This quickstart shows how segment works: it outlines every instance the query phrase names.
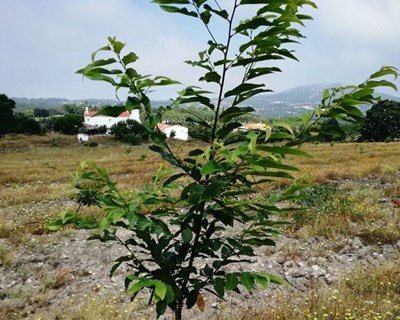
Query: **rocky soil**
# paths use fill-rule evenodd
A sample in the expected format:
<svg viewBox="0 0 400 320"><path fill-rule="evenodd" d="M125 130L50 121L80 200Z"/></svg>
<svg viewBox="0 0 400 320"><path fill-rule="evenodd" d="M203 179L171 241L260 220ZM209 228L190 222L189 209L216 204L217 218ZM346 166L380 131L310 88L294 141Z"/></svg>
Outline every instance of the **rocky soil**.
<svg viewBox="0 0 400 320"><path fill-rule="evenodd" d="M111 280L108 275L114 259L124 253L122 248L115 245L86 240L91 232L80 230L72 230L41 235L27 235L17 241L13 240L0 239L0 246L3 251L0 262L0 319L62 319L64 314L70 314L72 310L77 309L83 304L87 303L86 297L93 295L100 296L118 296L121 302L128 301L123 292L124 268L120 268ZM277 242L277 246L257 249L258 257L252 259L250 264L237 266L240 270L264 271L285 277L293 286L272 286L266 290L259 290L251 295L246 292L240 294L230 294L225 301L216 300L213 296L205 294L206 311L202 314L197 310L186 312L186 319L211 319L216 317L221 309L228 307L232 310L246 303L255 303L272 304L278 296L289 296L295 292L308 292L312 286L328 286L335 283L339 278L356 266L378 266L388 260L398 258L400 254L400 240L394 245L368 246L359 238L344 239L338 242L329 241L323 238L315 237L302 241L290 238L282 237ZM154 319L154 313L144 300L138 299L131 313L131 319ZM164 319L171 319L172 315L166 315Z"/></svg>

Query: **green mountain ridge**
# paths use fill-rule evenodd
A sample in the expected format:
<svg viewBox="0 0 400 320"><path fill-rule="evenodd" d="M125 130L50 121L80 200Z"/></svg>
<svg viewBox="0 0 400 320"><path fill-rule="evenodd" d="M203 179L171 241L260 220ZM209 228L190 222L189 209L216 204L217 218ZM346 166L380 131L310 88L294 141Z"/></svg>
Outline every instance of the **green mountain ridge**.
<svg viewBox="0 0 400 320"><path fill-rule="evenodd" d="M246 100L242 105L251 106L255 109L257 114L269 117L279 118L291 116L298 116L318 105L322 99L324 89L340 86L343 84L334 83L332 84L315 84L298 86L293 88L276 93L263 94ZM22 112L36 108L55 109L61 109L64 104L80 104L84 103L93 106L107 106L120 104L120 102L114 99L94 99L96 98L70 100L62 98L27 98L11 97L16 103L17 111ZM376 93L384 99L400 101L400 96L391 95L380 92ZM158 106L171 104L169 100L153 100L153 106Z"/></svg>

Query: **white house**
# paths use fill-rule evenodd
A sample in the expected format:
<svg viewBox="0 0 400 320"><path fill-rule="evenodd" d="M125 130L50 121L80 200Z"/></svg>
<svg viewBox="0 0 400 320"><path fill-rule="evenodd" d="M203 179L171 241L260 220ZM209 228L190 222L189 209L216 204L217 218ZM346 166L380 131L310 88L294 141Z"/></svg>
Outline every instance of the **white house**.
<svg viewBox="0 0 400 320"><path fill-rule="evenodd" d="M237 129L240 131L246 132L251 130L260 131L265 131L268 126L264 124L260 123L248 123L244 124L240 127Z"/></svg>
<svg viewBox="0 0 400 320"><path fill-rule="evenodd" d="M101 115L95 115L98 113L95 111L90 111L86 107L84 114L84 126L88 128L92 127L96 127L105 126L110 130L111 126L122 121L125 121L129 119L134 120L140 122L139 114L139 110L134 110L128 111L121 113L118 117L114 117Z"/></svg>
<svg viewBox="0 0 400 320"><path fill-rule="evenodd" d="M168 137L177 139L182 140L188 140L189 136L188 132L188 128L180 125L173 125L161 123L160 123L156 125L160 130L162 132Z"/></svg>

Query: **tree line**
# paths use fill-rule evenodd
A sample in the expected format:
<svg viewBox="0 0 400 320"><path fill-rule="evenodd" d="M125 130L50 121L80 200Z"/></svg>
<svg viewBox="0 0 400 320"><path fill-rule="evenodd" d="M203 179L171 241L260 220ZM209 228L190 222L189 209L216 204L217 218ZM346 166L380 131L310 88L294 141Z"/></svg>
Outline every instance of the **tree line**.
<svg viewBox="0 0 400 320"><path fill-rule="evenodd" d="M84 131L83 126L84 118L83 113L87 105L65 104L62 109L37 107L32 110L24 112L16 112L16 102L4 94L0 94L0 135L11 133L34 134L44 134L48 132L54 132L71 135ZM347 141L392 141L400 138L400 102L388 100L382 100L375 104L366 113L364 124L353 123L341 124L342 131L334 131L341 119L327 119L319 124L321 131L326 133L320 135L320 142ZM213 119L213 113L210 109L191 106L185 108L174 108L163 110L163 120L172 124L180 124L189 128L189 136L201 139L211 134L200 123L211 123ZM115 125L110 129L109 133L122 142L136 145L148 141L148 133L141 124L133 120L129 120ZM240 115L236 120L242 123L262 123L273 127L275 120L255 114ZM301 129L302 123L301 118L294 117L284 119L294 128ZM106 133L105 128L101 128L95 133Z"/></svg>

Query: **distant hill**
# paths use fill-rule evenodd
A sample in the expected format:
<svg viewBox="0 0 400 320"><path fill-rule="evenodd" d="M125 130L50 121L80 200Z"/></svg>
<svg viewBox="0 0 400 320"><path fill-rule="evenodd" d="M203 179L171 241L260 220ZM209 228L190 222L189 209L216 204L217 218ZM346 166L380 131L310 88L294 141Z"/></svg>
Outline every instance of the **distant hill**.
<svg viewBox="0 0 400 320"><path fill-rule="evenodd" d="M91 106L111 106L120 104L122 103L114 99L96 99L92 98L88 99L80 99L70 100L62 98L29 98L11 97L16 103L16 107L18 112L22 112L36 108L53 109L62 109L64 104L77 104L77 105L85 103ZM153 101L154 106L168 105L170 101Z"/></svg>
<svg viewBox="0 0 400 320"><path fill-rule="evenodd" d="M277 118L291 116L298 116L308 110L311 110L321 102L324 89L337 87L343 85L338 83L333 84L313 84L300 86L277 93L266 94L260 95L245 101L245 104L253 107L260 114L265 116ZM400 101L400 97L377 92L377 95L381 96L384 99Z"/></svg>
<svg viewBox="0 0 400 320"><path fill-rule="evenodd" d="M318 105L322 99L324 89L336 87L343 84L333 83L335 84L313 84L300 86L277 93L264 94L246 100L243 104L254 108L258 114L273 118L279 118L291 116L296 117ZM67 103L80 104L85 103L89 105L102 106L116 105L120 103L116 100L108 99L90 99L70 100L59 98L16 98L11 98L16 102L17 110L21 112L39 107L49 109L61 109L63 105ZM153 107L169 105L171 101L165 100L152 101ZM381 93L376 93L385 99L400 101L400 97Z"/></svg>
<svg viewBox="0 0 400 320"><path fill-rule="evenodd" d="M70 100L62 98L26 98L12 97L16 104L17 111L22 112L36 108L53 109L61 109L64 104L79 104L86 103L90 105L99 105L97 106L114 105L118 103L118 100L106 99L94 99L74 100Z"/></svg>
<svg viewBox="0 0 400 320"><path fill-rule="evenodd" d="M265 104L278 103L303 104L317 104L321 101L324 89L334 87L340 86L340 84L333 84L329 85L323 84L315 84L311 85L307 85L295 87L278 93L273 93L260 95L250 99L247 101L254 106L261 106Z"/></svg>

